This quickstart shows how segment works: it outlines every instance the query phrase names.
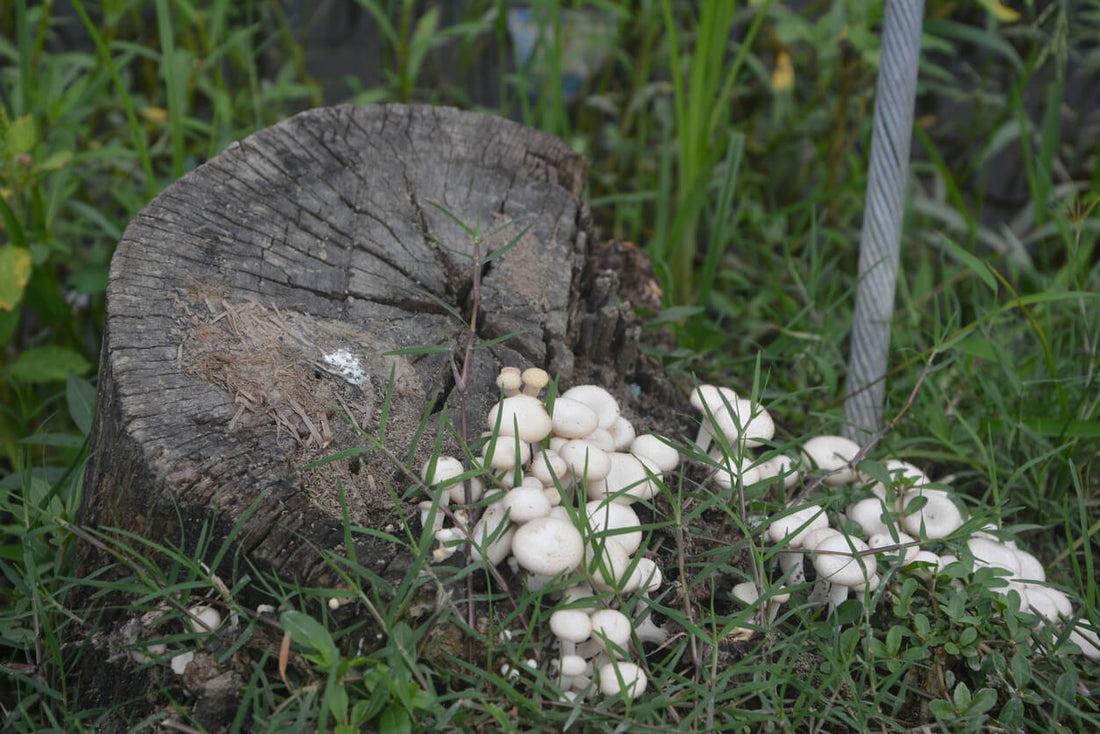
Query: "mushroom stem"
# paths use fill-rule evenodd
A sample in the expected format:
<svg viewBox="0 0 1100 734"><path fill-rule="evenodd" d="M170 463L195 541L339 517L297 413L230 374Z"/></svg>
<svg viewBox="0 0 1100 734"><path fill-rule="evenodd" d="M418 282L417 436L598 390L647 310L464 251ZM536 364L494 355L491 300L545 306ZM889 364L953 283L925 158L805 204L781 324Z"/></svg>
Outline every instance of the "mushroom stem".
<svg viewBox="0 0 1100 734"><path fill-rule="evenodd" d="M850 591L849 587L839 583L832 583L831 587L828 591L828 599L827 618L830 617L834 610L847 599Z"/></svg>
<svg viewBox="0 0 1100 734"><path fill-rule="evenodd" d="M788 550L784 550L779 552L779 561L781 570L783 574L782 582L784 586L794 586L804 583L805 579L803 556L804 554L797 552Z"/></svg>

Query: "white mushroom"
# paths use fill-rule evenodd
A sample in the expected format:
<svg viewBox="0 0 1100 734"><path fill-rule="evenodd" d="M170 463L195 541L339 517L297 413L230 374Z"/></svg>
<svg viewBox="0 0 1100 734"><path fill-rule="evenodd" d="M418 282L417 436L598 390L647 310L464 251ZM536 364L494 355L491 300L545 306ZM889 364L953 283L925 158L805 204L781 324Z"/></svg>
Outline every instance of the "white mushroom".
<svg viewBox="0 0 1100 734"><path fill-rule="evenodd" d="M588 406L578 401L563 396L559 396L554 400L552 417L553 431L554 435L570 439L586 437L598 428L599 422L597 414Z"/></svg>
<svg viewBox="0 0 1100 734"><path fill-rule="evenodd" d="M603 485L588 485L588 495L590 499L597 500L609 497L615 501L627 503L639 500L650 500L659 489L650 476L659 476L660 470L647 459L642 459L630 454L616 452L607 455L610 463L610 470L604 478Z"/></svg>
<svg viewBox="0 0 1100 734"><path fill-rule="evenodd" d="M636 664L618 661L612 661L599 668L599 678L601 691L606 695L613 696L621 693L629 699L635 699L643 694L647 686L647 678L643 670Z"/></svg>
<svg viewBox="0 0 1100 734"><path fill-rule="evenodd" d="M530 444L517 437L509 435L500 435L488 439L482 449L482 459L488 461L491 468L495 470L511 473L518 467L527 463L530 458Z"/></svg>
<svg viewBox="0 0 1100 734"><path fill-rule="evenodd" d="M507 519L503 503L504 493L498 490L486 495L491 500L471 533L473 542L472 557L475 561L484 559L494 566L499 565L511 551L515 528Z"/></svg>
<svg viewBox="0 0 1100 734"><path fill-rule="evenodd" d="M519 393L522 385L522 377L519 369L515 367L503 367L500 372L496 380L496 384L503 392L504 397L510 397Z"/></svg>
<svg viewBox="0 0 1100 734"><path fill-rule="evenodd" d="M524 385L523 389L523 393L528 396L534 397L538 395L542 388L546 387L549 383L549 374L540 368L533 367L524 370L521 376Z"/></svg>
<svg viewBox="0 0 1100 734"><path fill-rule="evenodd" d="M590 618L592 627L591 636L594 643L614 657L618 657L625 653L630 640L632 627L630 619L620 611L612 609L602 609L593 613Z"/></svg>
<svg viewBox="0 0 1100 734"><path fill-rule="evenodd" d="M890 510L883 501L877 497L872 497L857 501L849 506L847 510L848 519L856 523L860 526L863 536L868 537L878 534L889 534L891 525L887 525L883 520L884 515L889 516Z"/></svg>
<svg viewBox="0 0 1100 734"><path fill-rule="evenodd" d="M727 412L726 406L733 404L740 398L733 389L706 384L699 386L691 393L690 404L701 414L699 430L694 443L698 446L700 451L707 452L711 442L718 433L717 429L713 429L713 419L721 412Z"/></svg>
<svg viewBox="0 0 1100 734"><path fill-rule="evenodd" d="M523 523L549 514L552 504L540 484L538 488L527 486L516 487L508 491L502 501L504 507L508 512L508 518L517 523Z"/></svg>
<svg viewBox="0 0 1100 734"><path fill-rule="evenodd" d="M620 408L614 397L605 389L596 385L579 385L571 388L562 393L562 397L568 398L583 403L593 410L598 415L598 428L610 429L620 414Z"/></svg>
<svg viewBox="0 0 1100 734"><path fill-rule="evenodd" d="M593 588L600 592L623 591L625 583L629 580L630 560L629 553L612 537L590 541L584 551L584 561L586 571Z"/></svg>
<svg viewBox="0 0 1100 734"><path fill-rule="evenodd" d="M188 609L188 616L185 620L186 625L192 632L199 633L209 633L218 629L222 622L221 614L215 609L207 605L195 605Z"/></svg>
<svg viewBox="0 0 1100 734"><path fill-rule="evenodd" d="M902 522L903 529L912 536L923 539L939 539L947 536L962 526L963 518L957 506L945 494L932 494L926 489L922 493L906 494L902 508L903 513ZM919 497L923 497L926 503L916 512L910 510L910 505Z"/></svg>
<svg viewBox="0 0 1100 734"><path fill-rule="evenodd" d="M587 502L586 508L587 524L592 537L612 539L619 543L628 554L634 553L640 546L642 539L642 533L638 516L630 506L604 499Z"/></svg>
<svg viewBox="0 0 1100 734"><path fill-rule="evenodd" d="M524 524L517 529L512 540L512 555L519 564L529 572L552 576L576 567L583 558L584 546L582 536L573 525L568 522L549 516L534 519Z"/></svg>
<svg viewBox="0 0 1100 734"><path fill-rule="evenodd" d="M772 542L779 544L785 542L788 549L796 549L802 546L805 535L815 530L828 527L828 519L819 505L802 505L769 523L767 533ZM785 551L780 551L779 560L787 584L795 585L804 582L803 558L801 553Z"/></svg>
<svg viewBox="0 0 1100 734"><path fill-rule="evenodd" d="M1100 636L1091 628L1085 626L1080 622L1071 629L1068 641L1078 646L1086 657L1093 662L1100 662Z"/></svg>
<svg viewBox="0 0 1100 734"><path fill-rule="evenodd" d="M913 537L905 533L895 531L896 537L887 532L873 533L867 540L868 546L875 550L884 549L882 553L876 555L882 556L897 557L900 549L904 564L908 564L918 560L918 556L923 552L915 542ZM934 554L928 553L929 556L933 556L938 559ZM922 562L930 561L927 557Z"/></svg>
<svg viewBox="0 0 1100 734"><path fill-rule="evenodd" d="M502 400L490 409L487 420L490 429L496 431L499 422L499 436L518 436L523 443L539 443L550 434L553 427L553 423L542 402L531 395L519 394Z"/></svg>
<svg viewBox="0 0 1100 734"><path fill-rule="evenodd" d="M673 471L679 465L679 453L676 449L661 438L651 433L635 436L629 447L629 452L639 458L647 459L653 463L662 474Z"/></svg>
<svg viewBox="0 0 1100 734"><path fill-rule="evenodd" d="M613 451L627 451L636 437L636 432L634 427L627 419L620 415L608 430L613 442Z"/></svg>
<svg viewBox="0 0 1100 734"><path fill-rule="evenodd" d="M860 538L840 534L826 538L819 543L814 552L814 566L820 582L830 583L828 595L829 614L847 598L850 588L861 588L871 583L872 578L876 575L874 557L864 558L857 556L870 548Z"/></svg>
<svg viewBox="0 0 1100 734"><path fill-rule="evenodd" d="M562 444L558 450L558 454L565 463L574 477L588 486L595 482L604 479L611 470L611 459L607 453L583 439L573 439Z"/></svg>
<svg viewBox="0 0 1100 734"><path fill-rule="evenodd" d="M756 464L760 480L782 479L784 489L790 489L797 485L800 479L797 460L785 454L778 454Z"/></svg>
<svg viewBox="0 0 1100 734"><path fill-rule="evenodd" d="M804 463L808 466L826 472L824 480L828 486L839 486L857 481L858 475L851 463L860 452L860 446L850 439L833 435L824 435L811 438L802 444L801 450Z"/></svg>

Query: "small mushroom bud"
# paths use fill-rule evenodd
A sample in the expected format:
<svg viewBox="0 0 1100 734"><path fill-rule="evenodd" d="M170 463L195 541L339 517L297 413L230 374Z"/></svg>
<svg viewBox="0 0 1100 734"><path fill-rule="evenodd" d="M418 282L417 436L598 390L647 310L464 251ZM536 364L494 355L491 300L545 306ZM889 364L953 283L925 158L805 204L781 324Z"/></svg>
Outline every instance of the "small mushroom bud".
<svg viewBox="0 0 1100 734"><path fill-rule="evenodd" d="M523 394L534 397L549 383L549 375L542 369L533 367L526 370L522 373L522 380L524 384Z"/></svg>
<svg viewBox="0 0 1100 734"><path fill-rule="evenodd" d="M515 367L505 367L501 369L496 381L497 386L503 391L504 397L509 397L519 394L522 384L522 380L520 370Z"/></svg>

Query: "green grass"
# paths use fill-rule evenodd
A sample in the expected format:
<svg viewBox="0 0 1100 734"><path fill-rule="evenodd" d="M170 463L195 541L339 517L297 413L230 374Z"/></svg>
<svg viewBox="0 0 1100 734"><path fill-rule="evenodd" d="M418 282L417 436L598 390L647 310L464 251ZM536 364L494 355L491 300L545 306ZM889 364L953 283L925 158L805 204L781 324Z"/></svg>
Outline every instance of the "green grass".
<svg viewBox="0 0 1100 734"><path fill-rule="evenodd" d="M1051 652L1057 642L993 590L996 581L979 573L964 590L892 577L866 610L848 602L833 623L802 604L783 606L764 646L732 642L733 631L753 626L755 610L731 606L727 590L775 555L752 531L758 518L781 508L784 498L760 488L716 494L680 474L667 476L647 541L674 560L652 609L689 633L647 657L651 692L629 706L595 698L576 706L559 703L546 665L510 680L500 664L518 665L542 643L549 601L462 571L419 563L401 583L384 582L340 555L329 559L346 584L340 590L300 588L242 567L234 578L217 579L189 553L203 538L151 550L141 539L89 535L72 527L78 509L110 256L126 224L157 192L234 141L308 106L349 100L433 102L504 114L566 138L592 162L588 194L601 236L634 241L649 250L665 294L665 311L643 315L678 338L676 351L651 355L671 369L755 392L779 422L778 450L839 426L870 127L881 2L814 3L801 13L781 2L697 4L664 0L531 3L547 26L527 64L511 65L503 1L469 1L456 24L445 24L441 5L379 0L353 3L379 30L380 81L347 79L343 94L325 99L302 37L314 18L288 18L279 3L165 0L59 4L15 0L0 18L0 530L0 705L6 731L93 729L109 712L76 710L75 673L96 653L86 641L131 609L160 615L131 645L202 650L223 661L245 650L250 656L232 731L372 725L402 732L429 715L436 730L562 728L575 730L906 731L924 723L944 731L1090 731L1098 728L1097 665ZM929 1L886 407L895 422L871 457L904 457L951 484L975 516L1002 526L1039 557L1088 622L1100 624L1097 505L1100 500L1100 280L1096 111L1078 109L1074 88L1096 84L1100 4L1049 4L1007 24L977 7ZM74 579L71 559L75 542L105 543L124 577L118 582ZM200 599L238 614L238 627L214 636L181 631L186 608ZM432 636L440 629L462 629L481 646L473 662ZM124 725L147 729L167 716L194 728L187 699L176 698L174 713L146 712ZM65 605L77 586L108 605L103 619ZM236 601L243 589L283 607L281 615L260 614ZM389 539L422 557L428 545L412 528L397 528ZM477 603L494 611L490 630L469 627L469 590ZM496 78L496 107L470 97L473 81ZM562 80L583 61L591 73L575 95L562 90ZM702 533L703 517L731 528L732 543ZM1005 177L1019 179L1016 201L995 199ZM359 652L357 642L382 633L386 644ZM293 644L282 673L279 646L285 632ZM567 43L579 27L595 36L587 45ZM594 14L578 26L562 8ZM820 495L832 508L845 506L841 493ZM794 83L775 73L787 55ZM379 532L347 525L346 536ZM820 656L807 671L804 650ZM181 694L165 683L162 700Z"/></svg>

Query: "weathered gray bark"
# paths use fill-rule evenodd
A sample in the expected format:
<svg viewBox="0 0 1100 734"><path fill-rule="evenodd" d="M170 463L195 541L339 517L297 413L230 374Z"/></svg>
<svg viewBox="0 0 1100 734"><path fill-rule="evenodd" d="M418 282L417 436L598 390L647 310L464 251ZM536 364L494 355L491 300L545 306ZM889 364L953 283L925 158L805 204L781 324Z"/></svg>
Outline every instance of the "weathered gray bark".
<svg viewBox="0 0 1100 734"><path fill-rule="evenodd" d="M391 373L393 390L385 444L406 459L425 410L434 418L412 453L414 468L432 450L441 407L457 426L460 406L447 354L385 355L388 351L441 344L461 351L467 326L441 304L471 316L472 240L445 211L482 232L498 231L481 242L482 257L524 232L514 247L484 267L478 335L484 341L522 330L521 334L473 355L467 410L474 437L497 393L493 381L501 364L544 366L566 385L594 377L622 396L629 415L642 403L627 399L632 381L643 383L651 428L675 419L656 412L671 390L659 374L636 370L639 333L615 270L588 258L588 210L582 198L587 164L561 140L501 119L442 108L394 106L324 108L305 112L239 142L168 188L128 226L112 264L96 414L81 519L89 527L120 528L192 551L202 524L216 521L207 547L216 549L240 519L239 549L259 568L312 586L334 582L316 549L339 549L344 544L338 487L342 485L353 525L383 528L398 520L390 489L401 495L409 483L392 463L376 452L304 470L310 462L365 443L343 416L376 435ZM394 548L365 536L357 536L357 556L380 574L401 557ZM356 358L370 380L356 386L329 370L323 356L344 348ZM92 571L103 559L86 545L83 570ZM643 269L630 285L641 291L650 283Z"/></svg>

